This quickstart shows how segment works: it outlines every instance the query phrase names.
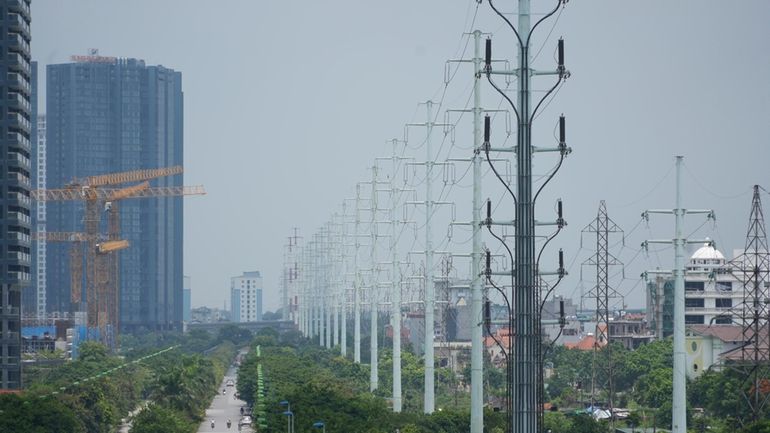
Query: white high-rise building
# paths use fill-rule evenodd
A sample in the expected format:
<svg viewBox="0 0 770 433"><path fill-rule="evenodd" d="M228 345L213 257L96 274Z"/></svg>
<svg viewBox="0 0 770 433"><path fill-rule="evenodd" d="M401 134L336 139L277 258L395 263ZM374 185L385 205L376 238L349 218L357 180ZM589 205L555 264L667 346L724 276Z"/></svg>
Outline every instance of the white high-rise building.
<svg viewBox="0 0 770 433"><path fill-rule="evenodd" d="M262 278L259 271L245 272L240 276L231 277L231 300L232 316L231 320L234 322L253 322L262 320L262 299L263 287Z"/></svg>

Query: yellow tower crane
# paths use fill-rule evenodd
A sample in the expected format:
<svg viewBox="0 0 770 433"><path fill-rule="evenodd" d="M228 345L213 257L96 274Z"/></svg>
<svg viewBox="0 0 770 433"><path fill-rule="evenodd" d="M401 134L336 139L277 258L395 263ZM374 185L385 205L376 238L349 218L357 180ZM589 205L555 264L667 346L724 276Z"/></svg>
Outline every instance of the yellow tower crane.
<svg viewBox="0 0 770 433"><path fill-rule="evenodd" d="M99 339L114 349L119 323L119 273L117 252L128 247L128 241L120 239L120 225L118 203L122 199L139 198L166 197L206 194L203 186L150 187L148 180L183 173L181 166L98 175L75 180L61 189L50 189L33 191L32 198L42 201L85 201L84 233L58 233L46 238L54 241L65 240L73 242L70 255L72 302L86 302L87 326L90 332L98 329ZM108 212L108 234L100 237L99 230L102 207ZM81 284L83 272L82 245L85 245L85 296L82 296ZM140 182L123 188L114 186L131 182Z"/></svg>

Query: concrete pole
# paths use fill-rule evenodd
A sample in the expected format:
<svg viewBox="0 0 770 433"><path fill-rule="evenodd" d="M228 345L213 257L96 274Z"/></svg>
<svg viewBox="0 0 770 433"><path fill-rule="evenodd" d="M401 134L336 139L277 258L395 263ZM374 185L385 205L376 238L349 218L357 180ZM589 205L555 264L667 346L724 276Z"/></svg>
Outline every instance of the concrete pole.
<svg viewBox="0 0 770 433"><path fill-rule="evenodd" d="M682 230L685 211L681 199L681 168L683 156L676 156L676 207L674 211L675 217L675 237L674 241L675 253L674 276L675 280L674 301L673 347L674 353L672 414L672 433L686 433L686 381L685 328L684 321L685 317L684 262L684 250L686 241L683 236Z"/></svg>
<svg viewBox="0 0 770 433"><path fill-rule="evenodd" d="M370 256L372 269L371 270L369 304L370 302L370 391L375 391L378 387L378 280L377 243L377 210L378 205L377 196L377 167L375 163L372 167L371 216L371 224L370 228L371 236L371 245Z"/></svg>
<svg viewBox="0 0 770 433"><path fill-rule="evenodd" d="M361 363L361 322L361 313L360 292L361 288L360 279L360 272L358 263L358 259L360 246L359 240L360 218L360 184L356 184L356 201L354 238L355 248L353 261L354 273L354 283L353 287L354 295L354 363Z"/></svg>
<svg viewBox="0 0 770 433"><path fill-rule="evenodd" d="M390 182L390 212L391 234L390 242L391 264L390 278L391 280L391 300L392 304L391 313L391 322L393 335L392 342L392 371L393 381L392 385L393 399L393 411L397 413L401 412L402 408L401 351L401 279L398 270L397 244L396 221L396 208L397 202L395 181L397 166L397 156L394 142L392 158L392 172Z"/></svg>
<svg viewBox="0 0 770 433"><path fill-rule="evenodd" d="M473 167L472 227L473 233L472 242L471 265L471 337L471 433L483 433L483 351L482 328L483 317L482 308L483 300L481 272L480 266L482 245L481 238L481 167L482 161L481 154L483 142L481 122L482 112L481 104L480 85L482 65L481 50L481 33L478 29L473 32L474 42L474 67L475 77L474 86L473 133L474 144Z"/></svg>
<svg viewBox="0 0 770 433"><path fill-rule="evenodd" d="M430 222L433 214L432 185L433 159L431 141L433 123L432 112L432 101L427 101L427 107L426 167L426 214L425 231L426 235L425 248L425 285L424 314L425 318L424 367L424 413L432 414L435 409L434 334L434 306L435 300L433 274L433 251L431 227Z"/></svg>

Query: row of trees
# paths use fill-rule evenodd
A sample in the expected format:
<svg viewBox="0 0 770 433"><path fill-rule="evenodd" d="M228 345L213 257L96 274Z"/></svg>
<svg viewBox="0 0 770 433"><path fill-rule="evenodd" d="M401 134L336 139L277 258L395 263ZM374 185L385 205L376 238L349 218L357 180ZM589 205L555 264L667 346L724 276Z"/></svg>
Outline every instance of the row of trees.
<svg viewBox="0 0 770 433"><path fill-rule="evenodd" d="M32 378L22 395L0 395L0 431L41 433L46 432L111 433L125 416L144 402L150 403L134 419L132 433L156 432L183 433L195 431L210 400L217 391L219 383L235 354L235 344L223 338L231 335L210 336L204 332L185 335L177 333L149 333L139 337L128 336L122 343L123 350L120 356L110 354L103 345L92 342L82 342L79 351L79 358ZM176 349L140 362L132 362L170 346L179 346Z"/></svg>
<svg viewBox="0 0 770 433"><path fill-rule="evenodd" d="M390 394L389 351L383 351L380 391L369 393L369 373L367 365L354 363L348 359L295 336L284 338L264 333L256 337L261 345L261 357L253 350L246 356L239 371L238 392L250 405L255 401L257 366L261 363L266 375L268 426L285 426L286 420L282 413L285 409L278 403L288 400L295 415L295 427L297 431L311 431L313 422L323 421L328 431L352 431L368 433L389 433L398 430L403 433L437 432L442 433L463 433L469 430L470 413L466 405L439 405L439 410L431 415L423 415L421 405L406 405L403 413L393 413L386 397ZM554 432L567 431L578 433L598 433L601 426L588 416L570 417L548 414L545 420L546 427L566 427L570 430L553 430ZM403 360L404 384L406 401L417 391L422 392L422 360L407 350ZM486 431L500 433L506 431L505 413L488 410L485 415ZM446 395L452 380L440 378L446 383L440 394Z"/></svg>

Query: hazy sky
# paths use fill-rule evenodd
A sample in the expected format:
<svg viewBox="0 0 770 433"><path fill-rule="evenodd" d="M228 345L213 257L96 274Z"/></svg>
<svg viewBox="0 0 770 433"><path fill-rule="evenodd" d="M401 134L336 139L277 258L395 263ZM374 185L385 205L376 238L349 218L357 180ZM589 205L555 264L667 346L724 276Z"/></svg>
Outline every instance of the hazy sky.
<svg viewBox="0 0 770 433"><path fill-rule="evenodd" d="M98 0L33 0L32 53L41 65L68 61L69 57L97 47L102 55L141 58L182 72L185 97L185 183L206 185L208 196L185 199L185 274L192 276L193 306L229 304L229 277L251 269L263 272L267 310L276 309L284 243L294 225L310 236L353 193L355 182L367 180L374 157L389 155L386 139L403 137L404 123L425 121L420 101L443 99L442 109L466 107L473 80L471 68L462 65L444 91L445 61L473 55L462 34L474 28L494 34L494 57L516 60L512 36L485 2L477 7L475 0L306 1ZM563 295L577 296L581 282L579 263L587 258L596 238L585 237L581 248L579 231L595 217L599 200L606 200L611 218L628 232L626 247L616 246L615 255L628 264L624 280L617 276L615 284L631 306L641 306L645 294L637 276L646 267L670 267L665 253L645 255L638 246L646 237L671 238L674 220L657 216L648 225L639 223L642 209L673 207L673 155L684 155L687 169L683 177L685 206L715 209L718 223L703 225L700 216L688 217L688 233L715 238L726 255L743 246L753 183L770 187L768 136L770 113L769 1L761 0L725 1L709 0L669 1L571 0L557 19L544 23L532 45L543 50L533 63L536 68L552 69L557 37L565 37L567 66L573 74L535 123L535 145L553 146L553 130L560 112L568 117L568 143L575 150L539 200L538 219L552 219L554 199L563 198L568 226L544 255L554 268L556 249L564 247L571 275L557 290ZM470 116L459 121L453 143L438 131L433 141L444 144L437 159L470 157ZM469 176L449 187L448 198L457 202L457 220L468 220L470 201ZM446 224L436 228L436 242L458 252L467 252L466 234L446 241ZM410 130L409 155L424 159L421 130ZM484 195L500 202L501 186L488 172L484 180ZM535 173L545 174L555 163L554 156L536 156ZM484 107L497 108L501 98L485 84ZM503 142L503 121L495 119L495 141ZM497 0L496 5L507 11L515 11L516 1ZM538 91L550 87L550 77L534 80ZM456 259L457 276L467 274L467 265ZM591 286L591 269L585 268L582 285ZM467 164L456 163L457 179L466 172ZM555 2L535 1L536 12ZM485 242L495 250L499 249L487 235ZM505 198L497 216L504 219ZM440 211L447 222L451 211Z"/></svg>

